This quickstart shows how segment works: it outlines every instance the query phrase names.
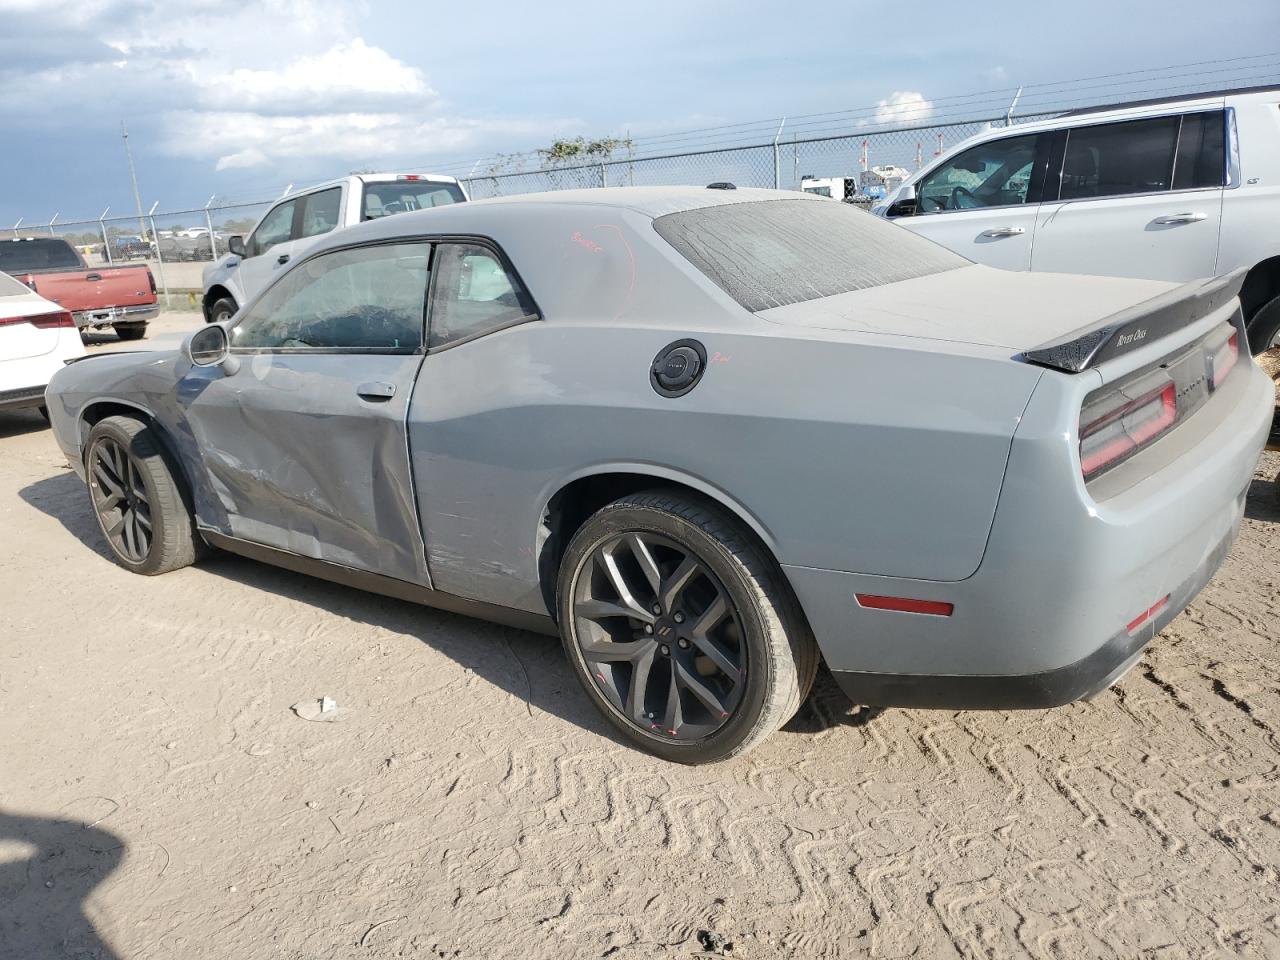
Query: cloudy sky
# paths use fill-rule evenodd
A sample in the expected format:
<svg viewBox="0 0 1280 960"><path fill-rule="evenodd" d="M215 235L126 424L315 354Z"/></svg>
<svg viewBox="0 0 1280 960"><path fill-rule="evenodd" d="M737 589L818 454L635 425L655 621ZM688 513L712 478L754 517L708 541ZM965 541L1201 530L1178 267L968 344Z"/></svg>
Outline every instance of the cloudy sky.
<svg viewBox="0 0 1280 960"><path fill-rule="evenodd" d="M1206 29L1203 2L1080 0L1065 4L868 3L663 0L601 4L491 0L482 4L340 0L181 0L0 0L0 225L97 215L105 205L123 214L133 207L119 125L127 121L145 206L159 200L161 210L203 205L210 196L259 200L284 188L358 170L455 165L476 157L535 148L561 136L650 135L765 118L867 107L917 117L960 94L1172 64L1182 64L1280 51L1280 5L1274 0L1245 0L1213 7L1213 29Z"/></svg>

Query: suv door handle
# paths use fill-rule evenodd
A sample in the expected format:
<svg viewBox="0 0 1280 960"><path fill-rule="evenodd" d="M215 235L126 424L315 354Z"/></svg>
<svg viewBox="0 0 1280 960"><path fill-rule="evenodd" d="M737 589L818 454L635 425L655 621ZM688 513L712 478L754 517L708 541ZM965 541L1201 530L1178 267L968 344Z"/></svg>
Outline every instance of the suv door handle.
<svg viewBox="0 0 1280 960"><path fill-rule="evenodd" d="M290 254L282 254L277 257L277 263L281 265L286 264L290 259Z"/></svg>
<svg viewBox="0 0 1280 960"><path fill-rule="evenodd" d="M1171 215L1157 217L1154 222L1161 225L1189 223L1202 221L1207 219L1207 214L1200 212L1188 212Z"/></svg>
<svg viewBox="0 0 1280 960"><path fill-rule="evenodd" d="M381 402L387 401L393 397L396 389L394 384L378 381L361 383L357 388L357 395L366 400Z"/></svg>
<svg viewBox="0 0 1280 960"><path fill-rule="evenodd" d="M1021 235L1025 233L1024 227L1006 227L987 230L980 233L980 237L991 238L1001 238Z"/></svg>

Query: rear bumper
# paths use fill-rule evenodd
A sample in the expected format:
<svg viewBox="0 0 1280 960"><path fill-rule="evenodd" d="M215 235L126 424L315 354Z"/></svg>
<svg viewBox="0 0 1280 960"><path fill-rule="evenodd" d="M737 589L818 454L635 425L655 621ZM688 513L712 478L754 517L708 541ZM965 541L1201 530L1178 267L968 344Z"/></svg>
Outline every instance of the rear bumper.
<svg viewBox="0 0 1280 960"><path fill-rule="evenodd" d="M11 410L35 408L45 404L45 385L29 387L5 390L0 390L0 410Z"/></svg>
<svg viewBox="0 0 1280 960"><path fill-rule="evenodd" d="M859 704L964 708L1050 707L1089 695L1113 682L1210 579L1229 550L1242 516L1245 496L1269 430L1274 400L1270 381L1252 363L1181 427L1180 454L1116 495L1095 501L1083 484L1071 446L1073 429L1060 398L1033 396L1016 434L988 545L978 571L961 582L926 581L784 566L833 674ZM955 605L951 616L931 616L863 608L854 599L860 593L941 601ZM1126 625L1168 596L1160 613L1130 636Z"/></svg>
<svg viewBox="0 0 1280 960"><path fill-rule="evenodd" d="M110 325L116 323L131 323L146 322L158 317L160 311L158 303L152 304L105 308L101 309L81 311L73 313L74 320L79 328Z"/></svg>
<svg viewBox="0 0 1280 960"><path fill-rule="evenodd" d="M863 705L953 709L1046 709L1093 696L1117 681L1135 664L1153 637L1177 617L1208 582L1229 553L1244 508L1245 494L1240 494L1237 520L1228 535L1215 547L1192 576L1170 594L1170 600L1161 613L1132 633L1122 629L1080 660L1061 667L1024 675L952 676L933 677L904 674L882 674L853 671L833 671L834 678L852 702Z"/></svg>

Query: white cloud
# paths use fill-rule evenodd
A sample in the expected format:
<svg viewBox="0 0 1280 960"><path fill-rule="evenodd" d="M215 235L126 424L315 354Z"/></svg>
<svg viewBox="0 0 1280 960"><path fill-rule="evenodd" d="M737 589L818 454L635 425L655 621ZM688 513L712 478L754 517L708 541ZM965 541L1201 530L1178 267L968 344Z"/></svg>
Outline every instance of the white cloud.
<svg viewBox="0 0 1280 960"><path fill-rule="evenodd" d="M878 101L872 122L877 126L920 123L928 119L934 113L934 106L922 93L913 91L895 91L886 99Z"/></svg>
<svg viewBox="0 0 1280 960"><path fill-rule="evenodd" d="M182 6L151 0L0 0L0 10L13 11L13 27L20 35L51 38L36 52L0 63L0 114L19 120L22 126L56 131L67 115L79 114L91 103L105 135L123 116L135 137L135 151L146 146L218 171L277 168L281 180L364 165L395 165L444 152L492 149L493 138L522 132L545 133L540 123L491 121L455 116L422 69L363 39L358 20L369 11L361 0L232 0L185 0Z"/></svg>
<svg viewBox="0 0 1280 960"><path fill-rule="evenodd" d="M235 68L220 78L205 77L199 79L213 81L205 99L227 106L236 105L243 109L279 112L286 109L324 110L336 101L380 101L386 98L413 98L417 103L435 96L419 68L409 66L379 48L369 46L358 36L349 43L340 43L315 56L303 56L276 69Z"/></svg>

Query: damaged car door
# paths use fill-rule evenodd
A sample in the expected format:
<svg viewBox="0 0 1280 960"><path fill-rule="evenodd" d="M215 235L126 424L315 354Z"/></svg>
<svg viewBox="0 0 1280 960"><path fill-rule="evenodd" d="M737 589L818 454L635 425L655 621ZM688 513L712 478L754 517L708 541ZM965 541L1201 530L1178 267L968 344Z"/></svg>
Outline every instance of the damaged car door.
<svg viewBox="0 0 1280 960"><path fill-rule="evenodd" d="M433 248L427 241L366 244L326 251L295 266L250 306L230 331L230 363L190 369L177 388L208 483L225 515L200 518L224 534L301 555L419 583L427 583L423 547L414 507L405 424L407 407L423 356L425 307Z"/></svg>

